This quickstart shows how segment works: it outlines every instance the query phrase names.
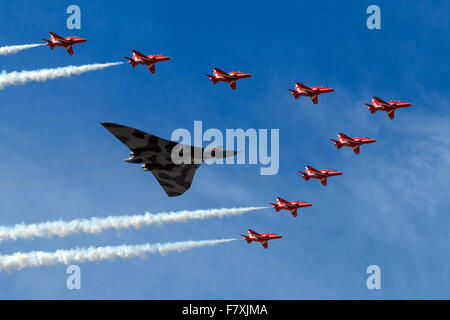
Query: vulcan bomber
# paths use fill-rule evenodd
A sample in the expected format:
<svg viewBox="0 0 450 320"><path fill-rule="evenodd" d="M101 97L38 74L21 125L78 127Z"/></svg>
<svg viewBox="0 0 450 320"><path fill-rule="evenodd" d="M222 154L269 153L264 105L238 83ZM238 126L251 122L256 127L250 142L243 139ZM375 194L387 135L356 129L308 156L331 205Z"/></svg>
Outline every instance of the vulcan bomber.
<svg viewBox="0 0 450 320"><path fill-rule="evenodd" d="M217 159L236 155L235 151L225 149L219 146L207 148L197 147L185 145L155 136L137 129L118 124L110 123L101 123L106 129L131 150L130 157L125 162L140 164L144 171L150 171L154 176L169 197L180 196L190 188L197 168L207 159Z"/></svg>

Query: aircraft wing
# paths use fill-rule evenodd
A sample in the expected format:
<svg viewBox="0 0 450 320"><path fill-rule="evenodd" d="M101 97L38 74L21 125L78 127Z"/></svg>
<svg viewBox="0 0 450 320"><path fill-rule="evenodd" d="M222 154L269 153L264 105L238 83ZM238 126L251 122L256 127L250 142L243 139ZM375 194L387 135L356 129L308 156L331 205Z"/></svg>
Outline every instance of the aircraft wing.
<svg viewBox="0 0 450 320"><path fill-rule="evenodd" d="M300 88L304 90L309 92L313 92L313 90L309 87L301 83L297 82L295 86L297 87L295 88Z"/></svg>
<svg viewBox="0 0 450 320"><path fill-rule="evenodd" d="M268 242L267 241L263 241L262 244L262 245L266 250L268 247Z"/></svg>
<svg viewBox="0 0 450 320"><path fill-rule="evenodd" d="M254 236L259 239L263 238L263 236L256 232L250 229L248 231Z"/></svg>
<svg viewBox="0 0 450 320"><path fill-rule="evenodd" d="M198 164L182 164L169 169L155 169L151 170L152 173L166 193L170 197L182 195L186 191L190 188L197 168L201 165Z"/></svg>
<svg viewBox="0 0 450 320"><path fill-rule="evenodd" d="M146 59L147 59L149 58L140 52L136 50L132 50L133 53L141 58Z"/></svg>
<svg viewBox="0 0 450 320"><path fill-rule="evenodd" d="M226 72L218 68L214 68L212 69L223 77L226 78L231 78L229 74Z"/></svg>
<svg viewBox="0 0 450 320"><path fill-rule="evenodd" d="M390 104L382 99L378 97L375 97L374 95L373 99L377 101L379 103L383 105L391 106L390 105Z"/></svg>
<svg viewBox="0 0 450 320"><path fill-rule="evenodd" d="M228 81L229 86L234 90L236 89L236 81L234 80L229 82Z"/></svg>
<svg viewBox="0 0 450 320"><path fill-rule="evenodd" d="M173 148L178 144L175 142L163 139L136 129L118 124L110 123L102 123L102 125L119 140L123 143L132 151L141 151L146 150L155 151L156 153L167 152L171 152Z"/></svg>
<svg viewBox="0 0 450 320"><path fill-rule="evenodd" d="M309 166L308 169L312 172L317 175L322 175L324 174L320 171L314 168Z"/></svg>
<svg viewBox="0 0 450 320"><path fill-rule="evenodd" d="M151 73L154 74L155 72L155 65L153 64L149 65L147 65L148 68Z"/></svg>
<svg viewBox="0 0 450 320"><path fill-rule="evenodd" d="M323 186L327 186L327 178L321 178L320 181Z"/></svg>
<svg viewBox="0 0 450 320"><path fill-rule="evenodd" d="M61 42L69 43L69 41L64 38L53 32L49 32L51 35L52 36L56 39Z"/></svg>
<svg viewBox="0 0 450 320"><path fill-rule="evenodd" d="M387 113L390 119L393 120L395 116L395 109L393 109L388 111L387 112Z"/></svg>
<svg viewBox="0 0 450 320"><path fill-rule="evenodd" d="M73 50L72 45L69 45L64 47L69 54L72 55L73 55Z"/></svg>
<svg viewBox="0 0 450 320"><path fill-rule="evenodd" d="M356 141L354 139L348 136L343 133L340 133L341 136L346 140L350 142Z"/></svg>
<svg viewBox="0 0 450 320"><path fill-rule="evenodd" d="M315 95L311 96L311 99L314 104L318 104L318 95Z"/></svg>

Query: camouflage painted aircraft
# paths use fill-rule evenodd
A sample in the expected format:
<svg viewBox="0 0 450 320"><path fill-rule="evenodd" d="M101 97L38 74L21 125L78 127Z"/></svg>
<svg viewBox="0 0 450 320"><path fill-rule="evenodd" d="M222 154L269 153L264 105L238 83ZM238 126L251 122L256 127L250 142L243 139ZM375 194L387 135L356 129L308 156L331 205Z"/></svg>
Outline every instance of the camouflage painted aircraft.
<svg viewBox="0 0 450 320"><path fill-rule="evenodd" d="M196 169L202 164L205 159L217 159L236 155L235 151L225 149L221 147L204 148L184 145L155 136L136 129L118 124L110 123L101 123L104 127L131 150L130 157L124 161L131 163L143 163L142 166L145 172L150 170L169 197L177 196L181 195L190 188L193 180ZM190 154L185 154L188 161L180 163L180 159L187 150ZM177 159L172 159L172 151L176 148L174 154L181 157Z"/></svg>

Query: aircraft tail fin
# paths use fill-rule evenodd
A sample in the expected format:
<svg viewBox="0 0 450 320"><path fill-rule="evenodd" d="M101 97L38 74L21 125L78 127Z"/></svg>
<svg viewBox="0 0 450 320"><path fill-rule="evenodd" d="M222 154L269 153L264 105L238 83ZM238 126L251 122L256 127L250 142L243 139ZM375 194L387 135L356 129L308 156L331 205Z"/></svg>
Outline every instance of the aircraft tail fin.
<svg viewBox="0 0 450 320"><path fill-rule="evenodd" d="M127 57L123 57L127 59L130 64L131 64L133 68L135 68L137 64L134 60L134 59Z"/></svg>
<svg viewBox="0 0 450 320"><path fill-rule="evenodd" d="M49 49L53 50L55 46L51 41L46 39L41 39L46 42L46 44L51 48Z"/></svg>
<svg viewBox="0 0 450 320"><path fill-rule="evenodd" d="M338 148L336 149L340 149L342 146L338 140L330 139L333 143L334 141L334 145Z"/></svg>
<svg viewBox="0 0 450 320"><path fill-rule="evenodd" d="M206 76L208 76L214 85L218 83L218 80L212 75L206 74Z"/></svg>
<svg viewBox="0 0 450 320"><path fill-rule="evenodd" d="M247 243L250 244L252 241L247 237L249 236L243 235L242 234L240 235L244 237L244 241L245 239Z"/></svg>
<svg viewBox="0 0 450 320"><path fill-rule="evenodd" d="M268 203L271 204L276 211L277 212L281 211L280 210L280 209L277 205L276 203Z"/></svg>
<svg viewBox="0 0 450 320"><path fill-rule="evenodd" d="M365 103L366 106L368 106L368 108L371 112L371 114L373 114L378 110L376 109L370 104Z"/></svg>
<svg viewBox="0 0 450 320"><path fill-rule="evenodd" d="M300 95L297 91L292 89L288 89L294 97L296 99L298 99Z"/></svg>
<svg viewBox="0 0 450 320"><path fill-rule="evenodd" d="M297 173L300 173L305 180L306 181L307 181L311 178L304 172L300 171Z"/></svg>

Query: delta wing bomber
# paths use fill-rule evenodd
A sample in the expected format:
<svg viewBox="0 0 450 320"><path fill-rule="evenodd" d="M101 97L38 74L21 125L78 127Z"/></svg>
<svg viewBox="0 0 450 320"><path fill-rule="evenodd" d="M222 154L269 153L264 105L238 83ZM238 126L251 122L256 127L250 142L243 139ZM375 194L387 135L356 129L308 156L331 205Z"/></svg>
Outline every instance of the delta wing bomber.
<svg viewBox="0 0 450 320"><path fill-rule="evenodd" d="M131 150L130 157L124 161L131 163L141 163L144 170L152 173L169 197L177 196L181 195L190 188L193 180L196 169L202 164L205 159L220 158L228 157L236 155L235 151L225 149L221 147L205 148L184 145L149 134L140 130L118 124L110 123L101 123L104 127ZM175 159L173 155L177 156Z"/></svg>

